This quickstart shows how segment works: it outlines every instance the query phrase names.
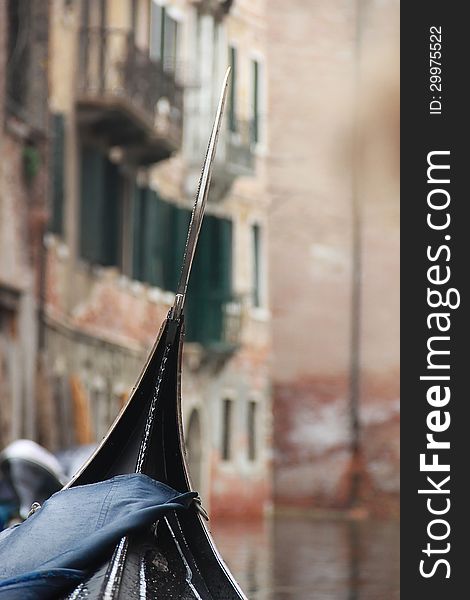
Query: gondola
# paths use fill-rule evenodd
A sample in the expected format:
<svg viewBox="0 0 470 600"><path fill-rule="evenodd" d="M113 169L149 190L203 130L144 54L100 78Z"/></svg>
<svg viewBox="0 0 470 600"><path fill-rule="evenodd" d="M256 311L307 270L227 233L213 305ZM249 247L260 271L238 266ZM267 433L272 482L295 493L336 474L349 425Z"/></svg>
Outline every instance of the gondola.
<svg viewBox="0 0 470 600"><path fill-rule="evenodd" d="M188 282L201 225L211 177L211 171L226 99L229 73L229 69L226 74L202 171L189 229L180 279L173 305L162 325L154 347L126 405L95 452L65 487L67 489L103 481L122 474L141 473L182 493L192 490L185 455L181 410L181 372L184 331L184 305ZM206 526L204 512L199 502L193 502L187 510L171 512L150 529L122 538L116 546L112 555L66 597L72 600L92 599L115 600L119 599L238 600L246 598L221 558ZM157 562L164 563L165 568L159 570Z"/></svg>

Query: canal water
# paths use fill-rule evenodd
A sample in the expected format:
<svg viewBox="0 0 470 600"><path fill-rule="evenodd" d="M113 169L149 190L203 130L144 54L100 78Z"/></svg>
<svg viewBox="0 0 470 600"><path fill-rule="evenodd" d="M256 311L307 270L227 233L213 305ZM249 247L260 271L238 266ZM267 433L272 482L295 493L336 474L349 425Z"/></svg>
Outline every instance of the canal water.
<svg viewBox="0 0 470 600"><path fill-rule="evenodd" d="M211 523L211 530L221 553L235 577L250 600L399 600L399 526L397 522L314 520L295 518L277 517L272 520L257 524L235 523Z"/></svg>

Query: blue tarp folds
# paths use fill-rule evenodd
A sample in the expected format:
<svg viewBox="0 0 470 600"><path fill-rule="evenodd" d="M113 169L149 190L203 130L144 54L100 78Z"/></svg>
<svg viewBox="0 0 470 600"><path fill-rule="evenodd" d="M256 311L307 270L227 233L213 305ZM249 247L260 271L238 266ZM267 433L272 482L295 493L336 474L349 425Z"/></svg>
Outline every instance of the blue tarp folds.
<svg viewBox="0 0 470 600"><path fill-rule="evenodd" d="M58 597L85 578L111 553L115 545L123 536L151 524L170 510L186 508L197 494L192 492L181 494L171 488L144 475L131 474L118 476L106 481L59 491L46 501L43 506L23 523L0 533L0 600L36 600Z"/></svg>

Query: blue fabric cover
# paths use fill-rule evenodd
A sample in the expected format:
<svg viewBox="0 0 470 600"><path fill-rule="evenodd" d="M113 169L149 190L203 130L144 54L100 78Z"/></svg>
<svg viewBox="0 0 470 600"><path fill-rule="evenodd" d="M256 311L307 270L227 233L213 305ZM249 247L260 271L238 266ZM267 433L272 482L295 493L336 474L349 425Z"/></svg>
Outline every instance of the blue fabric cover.
<svg viewBox="0 0 470 600"><path fill-rule="evenodd" d="M88 576L109 556L117 542L124 536L139 529L150 525L170 510L186 508L197 495L194 491L181 494L171 488L144 475L138 474L119 475L106 481L59 491L46 501L43 506L23 523L0 533L0 600L35 600L60 597Z"/></svg>

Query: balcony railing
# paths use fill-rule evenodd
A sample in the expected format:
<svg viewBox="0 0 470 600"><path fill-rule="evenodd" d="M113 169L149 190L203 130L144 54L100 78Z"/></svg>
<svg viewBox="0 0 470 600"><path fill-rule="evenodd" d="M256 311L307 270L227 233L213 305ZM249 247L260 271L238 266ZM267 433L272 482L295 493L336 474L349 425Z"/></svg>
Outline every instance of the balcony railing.
<svg viewBox="0 0 470 600"><path fill-rule="evenodd" d="M152 162L152 158L165 158L181 145L183 105L183 87L177 83L174 74L164 69L161 63L150 58L149 54L136 46L131 32L110 28L84 28L80 34L80 63L77 100L82 110L82 118L111 137L110 144L140 147L142 163L147 155L148 162Z"/></svg>
<svg viewBox="0 0 470 600"><path fill-rule="evenodd" d="M255 143L252 129L249 121L236 120L236 131L232 131L228 119L220 133L219 145L214 160L213 173L209 197L209 201L217 202L225 197L237 177L244 176L254 176L256 167L256 159L254 149ZM188 160L192 170L192 179L190 185L196 186L198 179L200 167L206 150L207 138L200 136L195 132L189 148Z"/></svg>
<svg viewBox="0 0 470 600"><path fill-rule="evenodd" d="M237 119L227 131L226 148L226 159L227 163L235 175L251 175L254 173L255 161L253 147L255 143L253 125L251 121Z"/></svg>
<svg viewBox="0 0 470 600"><path fill-rule="evenodd" d="M188 342L196 342L206 349L222 353L234 351L239 345L241 338L242 312L242 304L237 298L230 301L225 301L213 294L208 294L204 297L190 298L188 302L187 313L188 311L186 338Z"/></svg>

